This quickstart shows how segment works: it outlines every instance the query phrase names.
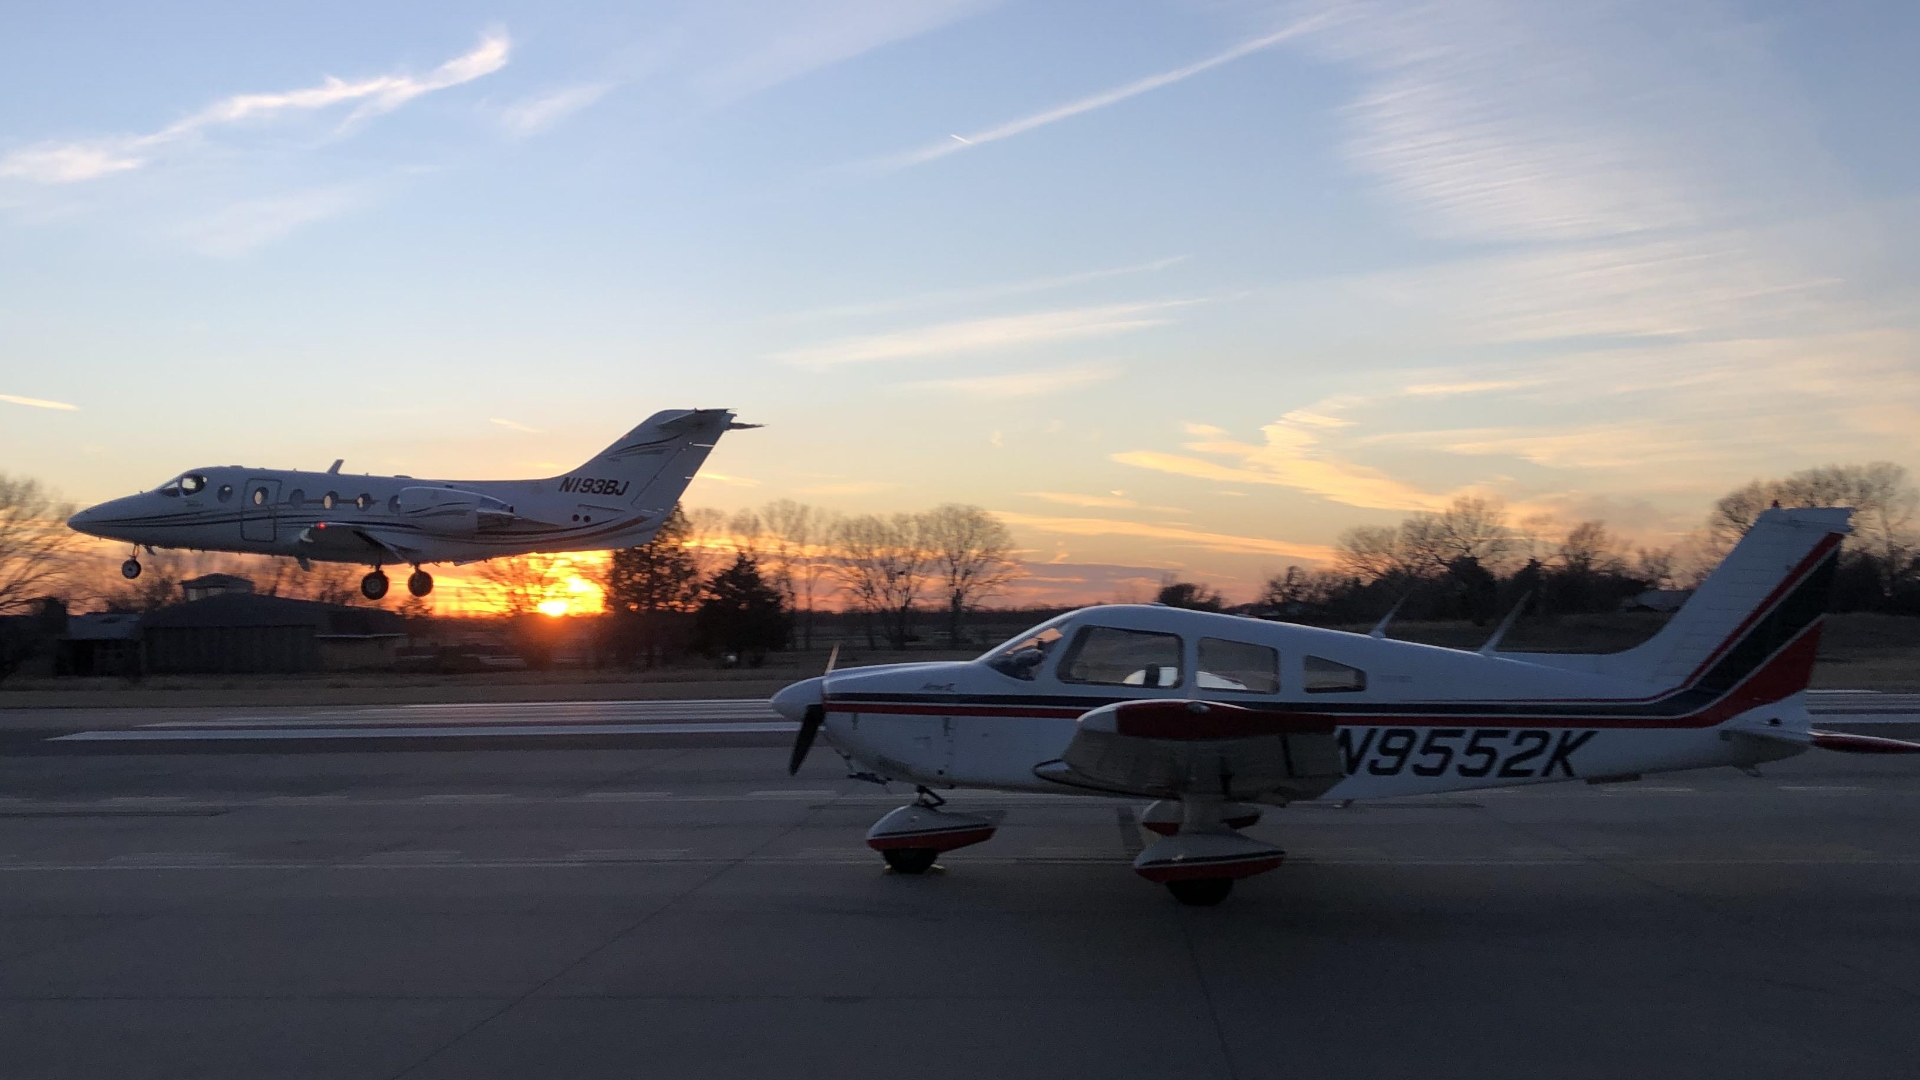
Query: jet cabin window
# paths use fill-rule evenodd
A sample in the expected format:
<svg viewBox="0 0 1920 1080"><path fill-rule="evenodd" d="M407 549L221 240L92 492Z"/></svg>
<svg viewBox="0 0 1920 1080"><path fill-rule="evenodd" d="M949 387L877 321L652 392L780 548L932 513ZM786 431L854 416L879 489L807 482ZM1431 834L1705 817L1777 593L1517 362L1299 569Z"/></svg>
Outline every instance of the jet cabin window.
<svg viewBox="0 0 1920 1080"><path fill-rule="evenodd" d="M1361 669L1317 656L1306 656L1304 660L1304 689L1310 693L1345 692L1364 691L1367 684L1366 673Z"/></svg>
<svg viewBox="0 0 1920 1080"><path fill-rule="evenodd" d="M1175 635L1096 626L1081 629L1059 666L1057 676L1062 682L1145 687L1174 687L1181 683L1182 640Z"/></svg>
<svg viewBox="0 0 1920 1080"><path fill-rule="evenodd" d="M217 495L218 500L223 503L230 501L233 493L233 487L229 484L221 486L218 490Z"/></svg>
<svg viewBox="0 0 1920 1080"><path fill-rule="evenodd" d="M987 655L986 664L1003 674L1025 681L1033 681L1046 658L1063 636L1059 628L1044 624L1039 627L1010 641Z"/></svg>
<svg viewBox="0 0 1920 1080"><path fill-rule="evenodd" d="M1201 638L1198 647L1197 684L1198 688L1259 693L1273 693L1279 690L1279 653L1273 648L1223 639Z"/></svg>

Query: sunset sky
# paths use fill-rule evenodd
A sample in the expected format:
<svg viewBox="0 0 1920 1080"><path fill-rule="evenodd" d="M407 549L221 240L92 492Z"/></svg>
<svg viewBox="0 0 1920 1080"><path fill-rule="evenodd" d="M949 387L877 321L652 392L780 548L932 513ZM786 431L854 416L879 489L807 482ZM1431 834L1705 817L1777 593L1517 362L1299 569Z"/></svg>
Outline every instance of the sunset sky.
<svg viewBox="0 0 1920 1080"><path fill-rule="evenodd" d="M189 466L234 463L471 478L553 474L575 465L656 409L724 405L766 428L727 436L688 501L729 510L786 496L852 513L971 501L1003 514L1043 576L1094 599L1171 568L1249 595L1264 574L1319 559L1344 527L1391 522L1465 491L1502 496L1520 514L1595 517L1649 543L1686 531L1730 485L1829 461L1891 460L1920 469L1920 6L1909 3L1255 3L1232 0L1123 4L826 2L582 4L35 5L10 11L0 42L0 471L39 478L80 503L150 487Z"/></svg>

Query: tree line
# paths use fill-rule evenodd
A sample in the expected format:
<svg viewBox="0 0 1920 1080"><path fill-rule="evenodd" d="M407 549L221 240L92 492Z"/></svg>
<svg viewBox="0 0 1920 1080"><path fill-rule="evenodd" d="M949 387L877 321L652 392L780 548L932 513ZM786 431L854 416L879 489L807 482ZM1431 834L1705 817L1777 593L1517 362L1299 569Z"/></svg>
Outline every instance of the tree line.
<svg viewBox="0 0 1920 1080"><path fill-rule="evenodd" d="M979 507L949 503L924 512L841 517L788 499L731 516L676 508L649 544L612 552L602 581L608 610L617 618L624 653L648 664L686 643L706 651L718 647L747 656L789 643L812 648L817 613L828 607L857 612L870 648L883 641L902 649L912 640L916 615L928 608L938 612L948 642L964 642L966 616L1024 572L1007 526Z"/></svg>
<svg viewBox="0 0 1920 1080"><path fill-rule="evenodd" d="M1376 620L1391 609L1408 618L1467 619L1482 625L1523 601L1534 616L1611 611L1650 589L1690 589L1707 575L1768 507L1850 506L1854 530L1843 545L1832 610L1920 614L1920 537L1914 526L1920 495L1903 467L1887 462L1809 468L1780 478L1751 481L1717 499L1700 528L1669 546L1631 547L1598 518L1559 528L1545 518L1514 522L1498 499L1462 495L1441 511L1413 513L1394 526L1357 526L1339 536L1331 569L1310 570L1296 566L1270 578L1249 613L1306 621L1346 623ZM1169 579L1160 590L1161 603L1220 611L1223 598L1202 584Z"/></svg>

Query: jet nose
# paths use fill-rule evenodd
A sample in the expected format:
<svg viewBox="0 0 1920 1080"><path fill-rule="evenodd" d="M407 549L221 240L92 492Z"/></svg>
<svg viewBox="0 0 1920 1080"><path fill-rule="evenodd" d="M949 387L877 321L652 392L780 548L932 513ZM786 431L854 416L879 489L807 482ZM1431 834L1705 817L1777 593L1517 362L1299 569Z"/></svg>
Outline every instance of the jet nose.
<svg viewBox="0 0 1920 1080"><path fill-rule="evenodd" d="M824 678L814 677L790 685L775 694L771 699L772 708L783 717L796 723L802 721L808 707L823 703Z"/></svg>
<svg viewBox="0 0 1920 1080"><path fill-rule="evenodd" d="M87 508L76 513L67 520L67 525L77 531L89 533L93 533L102 517L102 504Z"/></svg>

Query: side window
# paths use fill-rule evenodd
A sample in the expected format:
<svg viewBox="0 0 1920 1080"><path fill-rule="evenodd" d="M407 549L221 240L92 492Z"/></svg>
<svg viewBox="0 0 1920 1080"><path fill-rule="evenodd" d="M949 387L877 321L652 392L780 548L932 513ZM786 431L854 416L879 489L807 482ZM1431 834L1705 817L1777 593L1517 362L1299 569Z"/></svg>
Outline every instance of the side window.
<svg viewBox="0 0 1920 1080"><path fill-rule="evenodd" d="M1199 640L1196 682L1199 688L1274 694L1279 688L1279 655L1275 648L1223 639L1203 638Z"/></svg>
<svg viewBox="0 0 1920 1080"><path fill-rule="evenodd" d="M1361 669L1317 656L1307 656L1304 660L1304 690L1311 693L1363 691L1367 687L1366 673Z"/></svg>
<svg viewBox="0 0 1920 1080"><path fill-rule="evenodd" d="M303 506L305 502L304 490L300 489L294 489L289 495L288 500L289 504L296 508Z"/></svg>
<svg viewBox="0 0 1920 1080"><path fill-rule="evenodd" d="M229 484L224 484L218 489L217 496L218 500L223 503L230 501L233 493L233 487Z"/></svg>
<svg viewBox="0 0 1920 1080"><path fill-rule="evenodd" d="M387 509L389 513L399 514L400 510L400 499L397 493L390 497L387 503Z"/></svg>
<svg viewBox="0 0 1920 1080"><path fill-rule="evenodd" d="M253 489L250 498L253 505L258 506L262 506L267 503L268 493L267 489L263 487Z"/></svg>
<svg viewBox="0 0 1920 1080"><path fill-rule="evenodd" d="M373 498L370 494L362 493L355 500L355 504L358 509L364 511L368 509L373 503Z"/></svg>
<svg viewBox="0 0 1920 1080"><path fill-rule="evenodd" d="M1057 676L1062 682L1147 687L1171 687L1180 685L1182 642L1176 635L1095 626L1081 629L1059 666Z"/></svg>
<svg viewBox="0 0 1920 1080"><path fill-rule="evenodd" d="M321 502L324 509L329 510L334 509L338 501L337 493L329 491L322 497Z"/></svg>

